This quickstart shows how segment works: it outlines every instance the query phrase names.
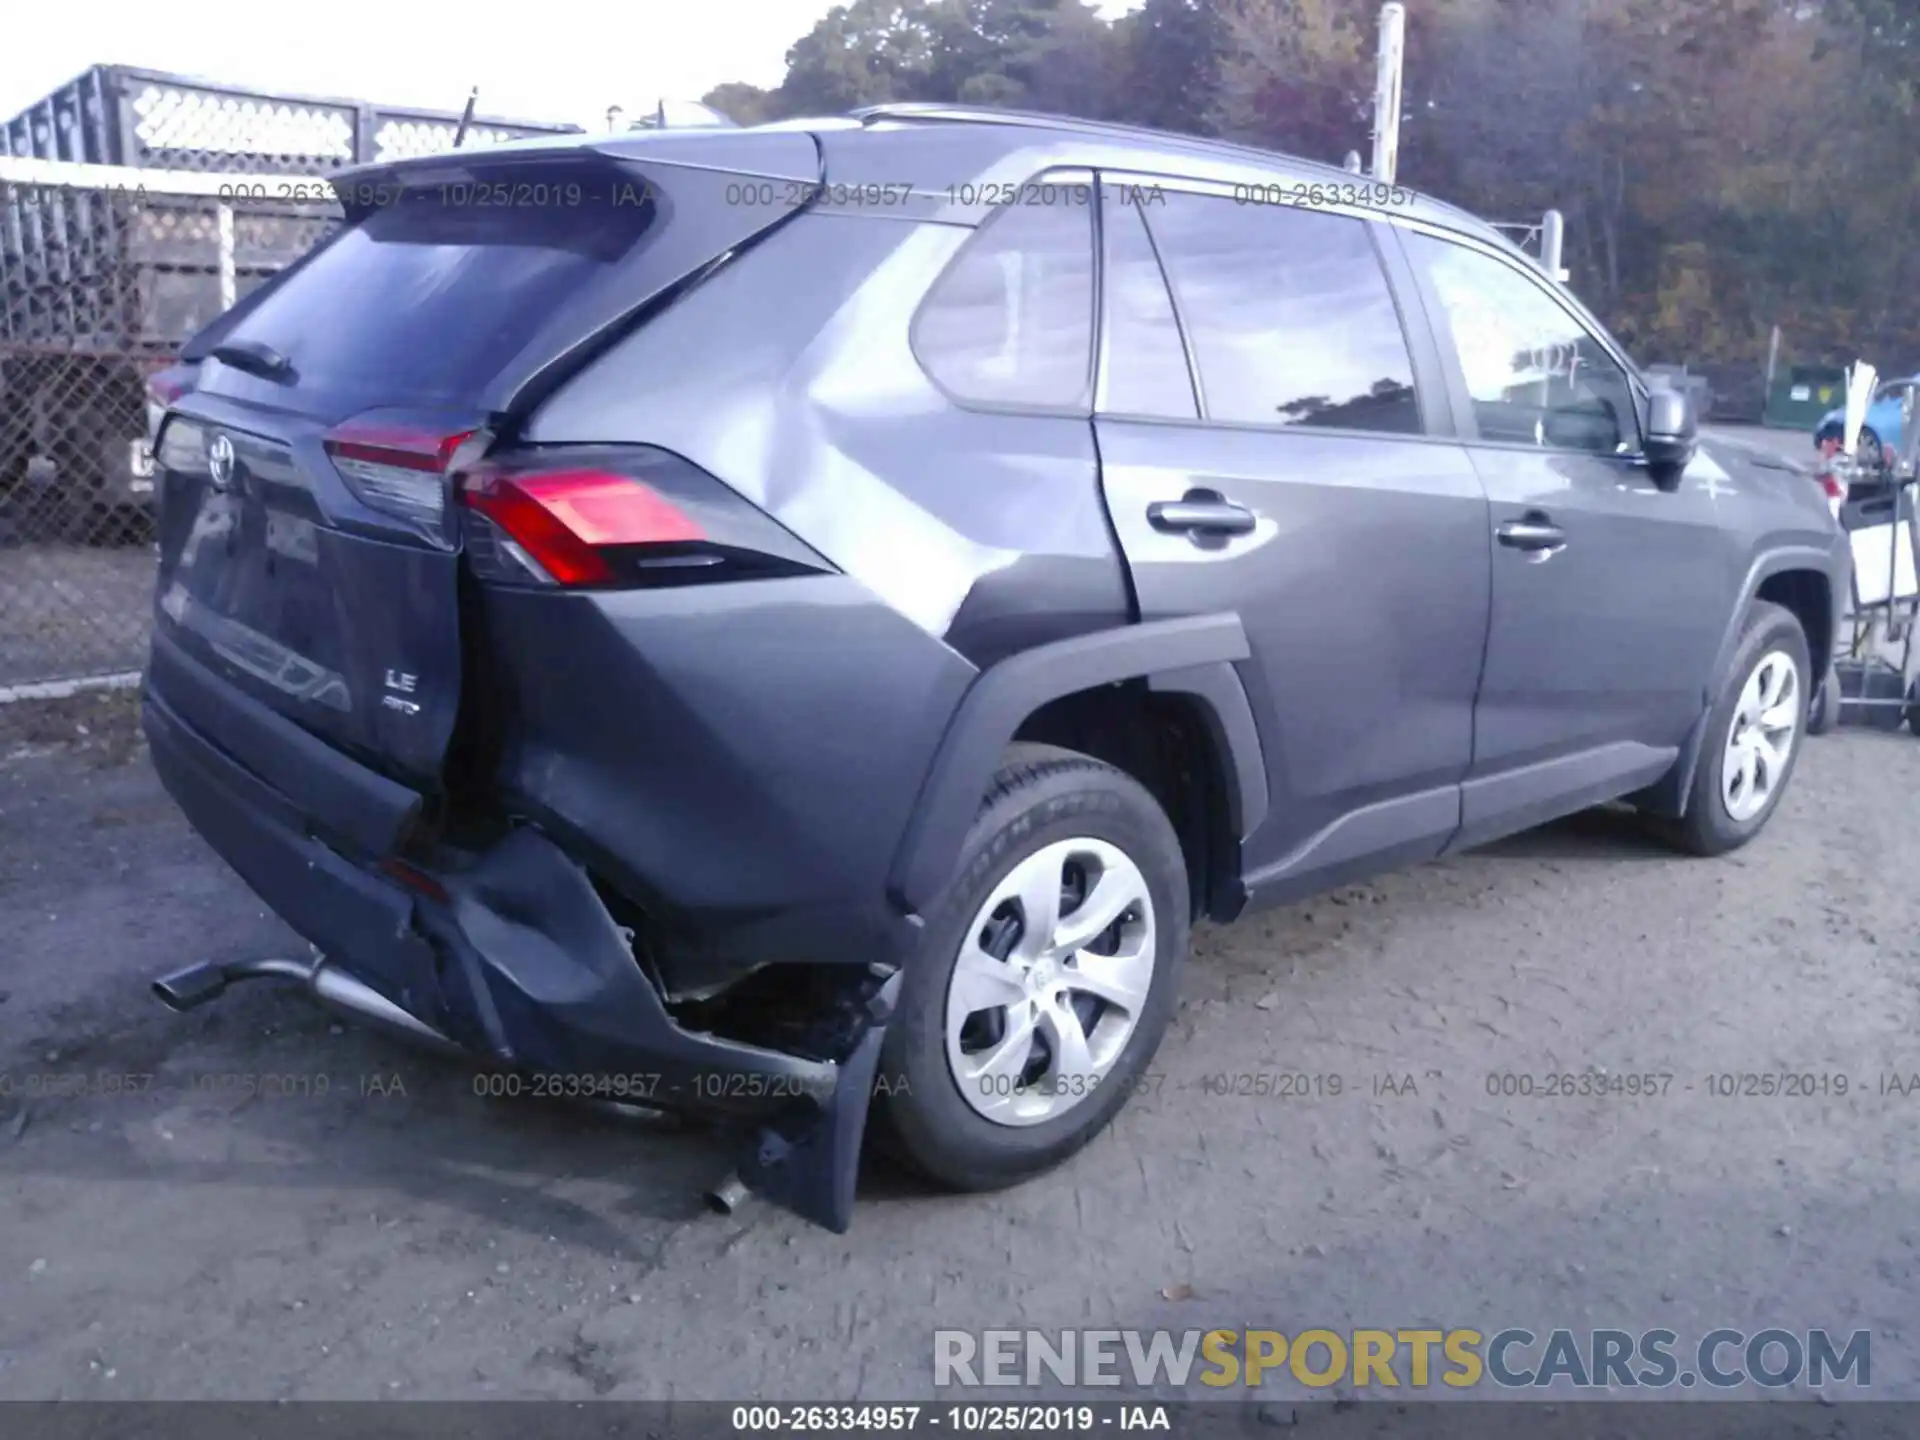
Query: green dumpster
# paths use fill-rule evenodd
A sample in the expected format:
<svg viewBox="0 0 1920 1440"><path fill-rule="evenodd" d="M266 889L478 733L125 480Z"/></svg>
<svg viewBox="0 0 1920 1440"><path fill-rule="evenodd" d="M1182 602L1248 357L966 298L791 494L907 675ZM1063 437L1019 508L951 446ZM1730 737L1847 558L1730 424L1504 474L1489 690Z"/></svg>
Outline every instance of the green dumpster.
<svg viewBox="0 0 1920 1440"><path fill-rule="evenodd" d="M1812 431L1825 414L1844 405L1846 397L1846 373L1843 367L1805 365L1791 367L1784 377L1777 379L1765 406L1764 423L1770 426Z"/></svg>

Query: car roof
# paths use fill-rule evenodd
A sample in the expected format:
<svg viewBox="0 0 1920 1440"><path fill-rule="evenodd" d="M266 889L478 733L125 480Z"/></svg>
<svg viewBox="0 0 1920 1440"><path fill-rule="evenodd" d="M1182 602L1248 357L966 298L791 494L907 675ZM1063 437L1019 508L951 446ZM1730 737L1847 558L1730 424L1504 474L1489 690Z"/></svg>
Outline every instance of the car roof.
<svg viewBox="0 0 1920 1440"><path fill-rule="evenodd" d="M851 112L866 134L935 129L963 133L976 154L983 159L1053 146L1086 155L1082 163L1113 169L1246 183L1276 182L1375 186L1376 180L1333 165L1225 140L1166 132L1139 126L1003 108L922 103L898 103L868 107ZM1463 210L1398 184L1390 213L1415 218L1524 255L1500 230ZM838 127L825 138L846 146L850 132Z"/></svg>
<svg viewBox="0 0 1920 1440"><path fill-rule="evenodd" d="M1377 181L1335 166L1229 141L1171 133L1144 127L994 107L899 102L867 107L847 115L800 117L758 126L636 129L620 133L545 136L458 151L458 159L589 150L638 160L648 156L670 163L725 166L756 174L798 179L809 167L790 146L803 134L819 147L823 177L830 186L879 184L938 196L949 188L984 184L1016 186L1050 168L1088 168L1236 184L1376 185ZM1395 184L1390 204L1377 207L1387 217L1412 219L1486 243L1538 266L1538 262L1492 225L1450 204ZM456 151L394 163L371 163L343 170L337 178L354 179L454 162ZM999 205L946 205L930 218L974 224Z"/></svg>

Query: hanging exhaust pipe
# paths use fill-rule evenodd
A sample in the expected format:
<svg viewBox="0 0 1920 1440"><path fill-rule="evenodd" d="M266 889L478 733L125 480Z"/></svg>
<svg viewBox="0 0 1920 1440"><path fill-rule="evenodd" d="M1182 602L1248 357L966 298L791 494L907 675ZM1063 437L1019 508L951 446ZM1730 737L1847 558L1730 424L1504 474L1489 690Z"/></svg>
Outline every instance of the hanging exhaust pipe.
<svg viewBox="0 0 1920 1440"><path fill-rule="evenodd" d="M733 1215L746 1201L752 1193L737 1173L731 1173L722 1181L707 1192L704 1197L709 1209L714 1213L722 1215Z"/></svg>
<svg viewBox="0 0 1920 1440"><path fill-rule="evenodd" d="M457 1043L396 1005L316 951L309 962L277 957L224 963L203 962L153 981L151 988L159 1001L181 1014L220 997L229 985L247 980L270 979L297 982L325 1007L378 1028L403 1040L456 1057L467 1053Z"/></svg>
<svg viewBox="0 0 1920 1440"><path fill-rule="evenodd" d="M347 972L320 959L315 965L310 982L312 993L322 1005L353 1018L367 1022L401 1039L447 1056L459 1056L465 1053L460 1046L437 1030L399 1007Z"/></svg>

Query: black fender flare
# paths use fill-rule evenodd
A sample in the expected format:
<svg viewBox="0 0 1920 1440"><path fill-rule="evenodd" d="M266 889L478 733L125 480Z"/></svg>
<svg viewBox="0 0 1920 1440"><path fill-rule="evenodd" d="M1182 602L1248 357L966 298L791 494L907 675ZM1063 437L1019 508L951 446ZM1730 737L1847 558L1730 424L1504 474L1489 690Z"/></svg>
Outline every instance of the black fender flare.
<svg viewBox="0 0 1920 1440"><path fill-rule="evenodd" d="M1641 805L1658 814L1681 815L1692 786L1705 738L1707 722L1738 645L1742 624L1763 583L1773 575L1792 570L1814 570L1826 576L1829 584L1829 612L1837 626L1851 561L1843 538L1835 549L1808 544L1786 545L1763 551L1752 560L1735 605L1726 624L1703 695L1702 709L1683 743L1679 758L1669 775L1642 793ZM1822 675L1831 656L1814 653L1815 675Z"/></svg>
<svg viewBox="0 0 1920 1440"><path fill-rule="evenodd" d="M909 914L922 914L941 892L953 870L966 834L1005 750L1022 723L1039 707L1063 696L1105 684L1144 679L1153 690L1191 696L1202 710L1228 773L1224 777L1235 834L1245 837L1265 818L1268 802L1265 761L1246 691L1234 666L1251 655L1241 617L1225 613L1140 623L1041 645L1004 659L978 675L962 697L938 747L887 878L890 899Z"/></svg>

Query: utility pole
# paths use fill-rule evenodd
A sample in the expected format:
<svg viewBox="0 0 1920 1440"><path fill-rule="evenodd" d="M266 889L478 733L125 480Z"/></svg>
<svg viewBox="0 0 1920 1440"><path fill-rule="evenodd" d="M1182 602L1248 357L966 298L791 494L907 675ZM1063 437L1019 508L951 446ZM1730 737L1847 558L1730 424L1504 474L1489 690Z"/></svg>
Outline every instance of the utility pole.
<svg viewBox="0 0 1920 1440"><path fill-rule="evenodd" d="M1390 184L1396 180L1404 58L1405 8L1398 0L1390 0L1381 8L1376 92L1374 99L1374 120L1372 174L1377 181Z"/></svg>
<svg viewBox="0 0 1920 1440"><path fill-rule="evenodd" d="M457 149L462 147L473 119L477 103L478 87L474 86L470 91L453 140L453 148Z"/></svg>
<svg viewBox="0 0 1920 1440"><path fill-rule="evenodd" d="M1541 232L1541 258L1543 266L1556 284L1563 284L1570 278L1569 273L1563 266L1564 234L1564 216L1558 209L1550 209L1544 214Z"/></svg>

